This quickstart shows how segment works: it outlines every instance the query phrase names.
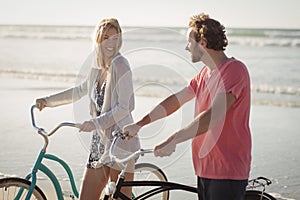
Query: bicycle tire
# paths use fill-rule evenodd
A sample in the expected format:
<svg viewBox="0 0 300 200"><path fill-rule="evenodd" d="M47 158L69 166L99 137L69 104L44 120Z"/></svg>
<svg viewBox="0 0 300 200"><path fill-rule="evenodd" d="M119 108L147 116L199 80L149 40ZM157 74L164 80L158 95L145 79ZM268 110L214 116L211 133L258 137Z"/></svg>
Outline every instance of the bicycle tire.
<svg viewBox="0 0 300 200"><path fill-rule="evenodd" d="M0 179L0 200L10 200L15 199L15 197L17 194L19 190L19 189L24 188L24 190L20 199L25 199L26 196L28 192L31 182L25 179L20 178L16 178L12 177L14 178L6 178ZM45 200L47 199L43 192L42 191L38 186L35 186L31 197L30 200Z"/></svg>
<svg viewBox="0 0 300 200"><path fill-rule="evenodd" d="M154 181L162 181L167 182L167 178L163 171L158 167L152 164L148 163L139 163L135 165L135 169L134 180L136 181L140 180L145 181L149 180ZM134 187L132 188L133 198L138 196L152 188L149 186L145 186L143 187ZM154 200L159 199L164 200L168 200L169 198L169 192L168 190L163 192L146 199Z"/></svg>
<svg viewBox="0 0 300 200"><path fill-rule="evenodd" d="M276 200L276 198L275 198L269 194L267 193L262 193L262 191L254 190L247 190L245 194L245 196L244 200Z"/></svg>

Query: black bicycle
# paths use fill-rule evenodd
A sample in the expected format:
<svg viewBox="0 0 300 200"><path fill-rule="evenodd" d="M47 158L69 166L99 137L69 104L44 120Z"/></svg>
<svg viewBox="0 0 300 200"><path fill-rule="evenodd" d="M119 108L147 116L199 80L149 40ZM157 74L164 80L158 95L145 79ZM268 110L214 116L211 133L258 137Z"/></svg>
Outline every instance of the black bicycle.
<svg viewBox="0 0 300 200"><path fill-rule="evenodd" d="M114 155L115 145L120 138L124 138L124 134L119 131L113 132L114 138L112 144L110 148L110 156L114 162L116 162L121 165L123 165L123 170L122 170L116 183L111 182L106 186L105 190L105 194L102 200L117 199L128 200L132 199L137 200L152 199L156 199L169 200L169 192L173 190L180 190L189 192L197 194L197 188L190 186L168 181L166 176L164 172L158 167L154 165L150 164L141 163L136 165L134 180L132 181L125 181L126 172L127 166L127 162L132 159L134 159L147 153L153 153L153 149L141 149L137 151L129 156L123 159L119 159ZM270 185L271 181L264 177L257 177L259 178L249 180L244 200L277 200L272 196L265 192L266 186ZM120 191L122 187L132 187L132 195L130 198ZM261 190L257 190L257 188L261 188Z"/></svg>

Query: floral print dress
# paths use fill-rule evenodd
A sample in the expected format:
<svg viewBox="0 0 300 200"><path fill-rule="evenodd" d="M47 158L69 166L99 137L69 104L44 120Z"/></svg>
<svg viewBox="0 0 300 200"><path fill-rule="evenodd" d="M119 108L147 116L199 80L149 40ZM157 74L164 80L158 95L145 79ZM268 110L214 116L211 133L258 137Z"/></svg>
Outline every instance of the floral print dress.
<svg viewBox="0 0 300 200"><path fill-rule="evenodd" d="M99 160L101 156L104 152L105 148L104 144L103 144L100 142L101 138L99 133L96 132L98 131L94 131L92 137L90 149L90 153L87 165L88 168L94 168L96 167L95 162L96 164ZM98 88L98 81L96 81L94 89L94 99L96 104L97 116L100 116L104 99L105 90L106 84L106 80L103 84L100 91Z"/></svg>

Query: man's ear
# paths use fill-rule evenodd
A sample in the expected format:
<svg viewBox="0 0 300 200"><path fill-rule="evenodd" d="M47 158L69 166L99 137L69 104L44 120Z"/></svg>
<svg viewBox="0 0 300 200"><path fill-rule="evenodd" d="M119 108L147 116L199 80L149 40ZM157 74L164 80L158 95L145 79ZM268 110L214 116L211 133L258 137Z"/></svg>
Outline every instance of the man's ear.
<svg viewBox="0 0 300 200"><path fill-rule="evenodd" d="M207 46L207 40L205 39L201 39L199 42L200 45L204 48L208 47Z"/></svg>

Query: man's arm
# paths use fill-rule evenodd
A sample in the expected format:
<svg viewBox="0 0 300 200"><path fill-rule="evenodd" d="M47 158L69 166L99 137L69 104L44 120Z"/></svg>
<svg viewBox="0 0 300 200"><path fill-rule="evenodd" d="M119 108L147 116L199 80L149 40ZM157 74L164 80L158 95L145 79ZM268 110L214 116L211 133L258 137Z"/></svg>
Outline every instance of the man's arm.
<svg viewBox="0 0 300 200"><path fill-rule="evenodd" d="M197 116L188 126L180 130L172 135L165 141L154 148L156 156L168 156L172 154L175 150L177 144L181 143L204 133L215 126L223 117L225 117L227 111L231 106L234 102L236 98L232 93L227 93L225 94L218 94L214 100L212 106L208 110L204 111Z"/></svg>
<svg viewBox="0 0 300 200"><path fill-rule="evenodd" d="M156 106L151 112L144 116L141 120L134 124L130 124L130 125L124 127L123 130L124 132L128 132L130 136L135 136L139 130L141 128L146 125L170 115L176 111L184 104L194 98L194 94L191 90L186 87L180 91L168 97Z"/></svg>
<svg viewBox="0 0 300 200"><path fill-rule="evenodd" d="M136 124L142 127L148 124L165 117L170 115L179 109L182 105L191 100L194 96L194 94L186 88L185 88L180 91L168 97L155 107L150 113L145 116L139 121Z"/></svg>

